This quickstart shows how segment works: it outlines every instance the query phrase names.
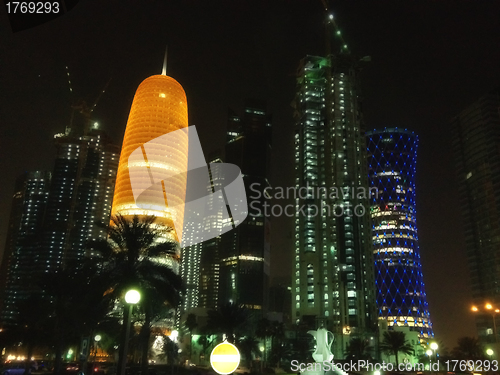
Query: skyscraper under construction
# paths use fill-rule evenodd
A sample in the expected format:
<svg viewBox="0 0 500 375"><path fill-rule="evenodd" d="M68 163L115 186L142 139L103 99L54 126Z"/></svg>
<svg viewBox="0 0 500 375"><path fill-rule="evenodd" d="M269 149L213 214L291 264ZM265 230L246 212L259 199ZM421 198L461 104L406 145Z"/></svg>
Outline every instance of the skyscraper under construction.
<svg viewBox="0 0 500 375"><path fill-rule="evenodd" d="M293 105L295 121L295 185L297 189L306 187L308 194L296 194L295 239L292 281L292 319L313 328L324 326L336 335L333 350L336 358L342 358L349 339L352 335L370 337L376 324L372 251L369 215L369 194L366 164L366 155L359 90L359 71L363 61L349 53L347 47L343 43L341 52L324 57L306 56L300 63L297 74L297 89Z"/></svg>

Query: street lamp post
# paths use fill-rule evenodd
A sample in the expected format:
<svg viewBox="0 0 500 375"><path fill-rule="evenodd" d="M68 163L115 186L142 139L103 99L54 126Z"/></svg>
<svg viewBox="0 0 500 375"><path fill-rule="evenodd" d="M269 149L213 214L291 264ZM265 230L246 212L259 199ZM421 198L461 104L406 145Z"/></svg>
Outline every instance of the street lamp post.
<svg viewBox="0 0 500 375"><path fill-rule="evenodd" d="M429 348L426 352L427 356L428 354L429 360L429 371L431 371L431 364L433 351L430 349Z"/></svg>
<svg viewBox="0 0 500 375"><path fill-rule="evenodd" d="M124 340L122 344L123 345L121 363L120 375L125 375L126 366L127 360L128 348L128 344L130 336L130 330L131 320L133 305L137 304L140 300L140 293L136 290L128 290L125 295L125 301L128 305L128 313L125 319L124 316L125 332L125 336Z"/></svg>
<svg viewBox="0 0 500 375"><path fill-rule="evenodd" d="M437 361L437 354L438 344L434 342L430 344L430 348L432 349L436 363Z"/></svg>
<svg viewBox="0 0 500 375"><path fill-rule="evenodd" d="M98 344L102 337L100 336L102 335L97 334L96 336L95 334L94 340L95 344L94 345L94 352L93 365L93 369L96 369L95 368L96 357L98 349ZM92 370L94 371L96 370Z"/></svg>
<svg viewBox="0 0 500 375"><path fill-rule="evenodd" d="M174 371L174 363L175 351L176 345L174 344L178 341L177 340L179 333L177 330L173 330L171 333L170 337L172 342L171 347L172 347L171 354L171 374L173 375Z"/></svg>

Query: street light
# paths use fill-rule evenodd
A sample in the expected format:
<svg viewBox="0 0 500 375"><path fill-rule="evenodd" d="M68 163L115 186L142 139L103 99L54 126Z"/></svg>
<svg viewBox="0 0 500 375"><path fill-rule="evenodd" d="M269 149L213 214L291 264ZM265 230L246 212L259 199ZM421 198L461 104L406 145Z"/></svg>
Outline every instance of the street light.
<svg viewBox="0 0 500 375"><path fill-rule="evenodd" d="M94 338L95 343L94 348L93 368L94 369L95 369L95 365L97 352L98 350L98 343L101 339L102 338L101 335L97 334Z"/></svg>
<svg viewBox="0 0 500 375"><path fill-rule="evenodd" d="M496 325L496 314L500 313L500 309L492 307L494 306L489 303L485 303L485 308L489 314L491 314L493 322L493 331L496 344L498 342L497 330ZM476 313L480 311L479 310L478 307L474 306L472 306L471 310Z"/></svg>
<svg viewBox="0 0 500 375"><path fill-rule="evenodd" d="M128 345L130 334L130 329L132 312L133 306L139 302L141 297L138 291L133 289L126 292L125 297L125 301L129 306L128 314L124 320L126 332L125 330L125 338L122 344L123 347L122 352L120 375L125 375L126 366L128 350Z"/></svg>
<svg viewBox="0 0 500 375"><path fill-rule="evenodd" d="M438 348L438 344L434 342L430 344L430 348L431 348L434 354L435 359L437 362L437 354L436 352Z"/></svg>
<svg viewBox="0 0 500 375"><path fill-rule="evenodd" d="M172 332L171 330L171 333L170 337L173 342L177 342L177 340L179 333L177 330L173 330Z"/></svg>
<svg viewBox="0 0 500 375"><path fill-rule="evenodd" d="M486 350L486 353L489 357L491 361L492 356L494 353L494 351L493 350L489 348L489 349Z"/></svg>

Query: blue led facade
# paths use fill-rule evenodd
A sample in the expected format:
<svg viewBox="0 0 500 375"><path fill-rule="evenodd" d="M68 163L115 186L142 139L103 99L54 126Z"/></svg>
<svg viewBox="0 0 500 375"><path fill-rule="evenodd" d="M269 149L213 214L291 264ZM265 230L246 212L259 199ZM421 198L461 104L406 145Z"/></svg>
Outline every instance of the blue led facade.
<svg viewBox="0 0 500 375"><path fill-rule="evenodd" d="M379 319L386 319L389 326L405 326L419 333L422 339L433 337L433 333L423 279L418 242L416 219L415 183L418 136L412 132L396 128L387 128L380 131L371 131L366 133L368 153L369 177L370 188L376 188L378 193L371 196L371 216L372 220L377 304Z"/></svg>

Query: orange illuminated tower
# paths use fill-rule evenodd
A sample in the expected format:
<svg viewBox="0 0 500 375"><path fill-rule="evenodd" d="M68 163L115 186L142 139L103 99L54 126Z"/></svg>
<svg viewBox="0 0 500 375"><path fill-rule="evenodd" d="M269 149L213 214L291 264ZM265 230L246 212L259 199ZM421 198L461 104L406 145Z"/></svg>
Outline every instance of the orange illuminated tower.
<svg viewBox="0 0 500 375"><path fill-rule="evenodd" d="M166 144L154 141L163 135L188 127L188 116L186 95L181 85L174 79L166 75L166 56L162 74L149 77L140 84L135 94L128 119L122 147L118 169L112 209L112 215L120 214L126 217L130 217L134 215L145 216L153 215L157 217L157 222L164 224L176 229L175 240L180 241L184 211L184 201L186 193L186 174L188 159L188 142L187 131L180 136L178 144ZM140 182L146 190L152 183L152 173L161 173L172 174L172 171L179 171L175 194L166 195L164 186L162 181L163 191L149 192L141 196L141 208L137 206L132 189L132 185L130 180L131 168L134 168L134 180L137 176L139 170ZM132 153L141 148L144 160L129 164L129 158ZM167 159L161 158L166 155L175 155ZM148 153L143 147L147 143Z"/></svg>

